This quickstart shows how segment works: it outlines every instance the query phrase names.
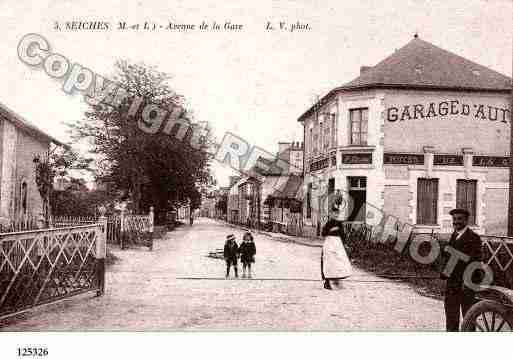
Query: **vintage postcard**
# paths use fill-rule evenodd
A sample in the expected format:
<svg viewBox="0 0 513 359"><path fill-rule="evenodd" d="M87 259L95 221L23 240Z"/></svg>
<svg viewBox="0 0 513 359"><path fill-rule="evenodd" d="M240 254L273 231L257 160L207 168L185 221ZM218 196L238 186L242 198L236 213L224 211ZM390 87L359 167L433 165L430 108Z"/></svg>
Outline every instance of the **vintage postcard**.
<svg viewBox="0 0 513 359"><path fill-rule="evenodd" d="M384 1L137 1L5 0L0 3L2 85L0 89L0 332L280 331L393 332L509 331L513 329L513 182L511 157L513 2L505 0L438 1L418 0ZM14 356L52 357L48 346L20 346Z"/></svg>

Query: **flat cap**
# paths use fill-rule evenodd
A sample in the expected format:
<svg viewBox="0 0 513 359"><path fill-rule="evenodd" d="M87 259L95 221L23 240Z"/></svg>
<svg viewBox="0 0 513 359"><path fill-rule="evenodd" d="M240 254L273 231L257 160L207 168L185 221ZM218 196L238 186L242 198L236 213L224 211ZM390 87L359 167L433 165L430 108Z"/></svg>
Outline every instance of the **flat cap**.
<svg viewBox="0 0 513 359"><path fill-rule="evenodd" d="M457 214L462 214L468 217L470 214L470 213L467 209L461 208L454 208L456 209L452 209L449 213L451 216Z"/></svg>

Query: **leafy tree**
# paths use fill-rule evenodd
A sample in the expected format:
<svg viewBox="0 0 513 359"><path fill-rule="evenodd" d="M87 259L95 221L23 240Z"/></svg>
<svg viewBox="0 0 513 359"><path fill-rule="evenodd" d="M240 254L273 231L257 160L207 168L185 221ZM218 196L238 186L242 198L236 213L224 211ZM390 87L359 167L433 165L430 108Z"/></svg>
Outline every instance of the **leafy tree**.
<svg viewBox="0 0 513 359"><path fill-rule="evenodd" d="M63 191L52 191L51 202L52 214L55 216L70 216L74 217L89 216L98 216L98 207L103 206L107 209L107 213L112 213L114 210L114 204L117 198L117 194L111 191L100 189L90 190L85 187L80 187L70 186ZM72 178L70 182L76 182L77 180Z"/></svg>
<svg viewBox="0 0 513 359"><path fill-rule="evenodd" d="M67 146L54 148L53 150L40 155L36 155L33 160L35 167L35 178L37 187L43 201L43 212L47 226L51 215L52 215L52 204L54 181L56 176L67 176L70 170L90 170L91 159L84 158Z"/></svg>
<svg viewBox="0 0 513 359"><path fill-rule="evenodd" d="M193 116L191 110L186 110L184 98L171 89L168 83L170 76L144 64L134 64L120 60L115 63L115 74L113 78L127 93L142 97L142 103L135 115L129 115L129 110L134 98L128 98L113 105L105 102L91 104L89 109L85 114L85 118L71 126L76 140L89 140L92 145L91 151L97 158L97 177L103 182L111 184L115 190L120 191L132 201L136 212L148 210L149 206L154 206L156 210L156 220L162 219L167 211L180 204L191 203L192 208L198 208L201 201L200 187L210 180L209 160L205 150L211 140L208 135L200 150L187 146L192 132L190 126L185 136L180 139L175 136L180 129L178 124L169 131L163 131L167 123L163 123L159 131L153 134L140 130L140 122L146 123L142 111L147 104L154 104L163 109L180 109L179 118L189 123L193 124Z"/></svg>

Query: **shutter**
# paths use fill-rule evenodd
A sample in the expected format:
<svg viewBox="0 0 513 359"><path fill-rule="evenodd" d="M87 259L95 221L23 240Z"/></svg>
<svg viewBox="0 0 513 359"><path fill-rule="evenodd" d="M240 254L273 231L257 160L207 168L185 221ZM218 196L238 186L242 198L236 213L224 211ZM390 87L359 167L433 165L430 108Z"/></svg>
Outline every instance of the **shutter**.
<svg viewBox="0 0 513 359"><path fill-rule="evenodd" d="M419 177L417 185L417 224L437 224L438 196L438 179L420 179Z"/></svg>
<svg viewBox="0 0 513 359"><path fill-rule="evenodd" d="M463 208L468 210L470 214L469 219L469 224L473 225L476 224L476 208L477 186L477 180L462 180L457 180L457 189L456 208Z"/></svg>

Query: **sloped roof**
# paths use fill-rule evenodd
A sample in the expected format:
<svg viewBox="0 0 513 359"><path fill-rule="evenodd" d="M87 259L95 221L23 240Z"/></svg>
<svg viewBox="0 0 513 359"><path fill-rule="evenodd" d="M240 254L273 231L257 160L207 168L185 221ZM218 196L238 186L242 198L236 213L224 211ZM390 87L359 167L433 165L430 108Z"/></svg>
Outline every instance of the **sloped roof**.
<svg viewBox="0 0 513 359"><path fill-rule="evenodd" d="M410 42L374 66L369 68L353 80L331 91L301 116L299 121L310 115L316 108L324 103L337 92L374 88L402 88L444 90L454 90L507 92L511 91L511 78L498 72L436 46L415 36Z"/></svg>
<svg viewBox="0 0 513 359"><path fill-rule="evenodd" d="M272 194L268 196L268 198L291 199L298 199L303 180L301 176L294 175L290 175L287 180L287 181L282 189L276 189Z"/></svg>
<svg viewBox="0 0 513 359"><path fill-rule="evenodd" d="M10 109L4 104L0 103L0 114L4 118L23 130L37 137L43 138L43 139L53 143L60 146L68 147L58 140L54 138L37 127L21 116Z"/></svg>
<svg viewBox="0 0 513 359"><path fill-rule="evenodd" d="M260 166L256 163L252 168L250 172L255 173L262 176L277 176L284 175L288 172L286 170L279 167L277 163L277 159L270 159L263 157L259 157L257 161L258 162L262 163L263 166Z"/></svg>

